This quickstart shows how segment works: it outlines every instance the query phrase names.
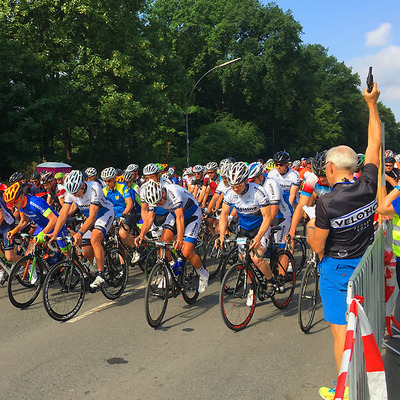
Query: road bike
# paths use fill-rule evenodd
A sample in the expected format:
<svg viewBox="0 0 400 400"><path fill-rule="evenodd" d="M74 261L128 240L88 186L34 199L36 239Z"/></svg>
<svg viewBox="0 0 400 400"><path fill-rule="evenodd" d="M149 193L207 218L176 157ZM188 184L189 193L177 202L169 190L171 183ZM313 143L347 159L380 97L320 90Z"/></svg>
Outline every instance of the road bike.
<svg viewBox="0 0 400 400"><path fill-rule="evenodd" d="M81 307L84 300L86 289L93 293L98 289L93 289L89 286L95 279L95 274L97 271L88 260L78 254L84 251L76 246L72 246L66 259L54 265L48 273L43 286L43 300L45 309L49 316L58 321L67 321L76 315ZM122 250L114 247L107 247L104 240L102 244L105 252L104 275L105 283L100 286L101 291L105 297L111 300L117 299L124 291L126 287L128 279L128 263ZM73 240L70 235L62 239L72 245Z"/></svg>
<svg viewBox="0 0 400 400"><path fill-rule="evenodd" d="M302 279L299 296L298 307L298 320L300 328L306 334L310 329L312 325L315 314L318 301L319 276L318 267L318 257L314 251L309 257L305 271Z"/></svg>
<svg viewBox="0 0 400 400"><path fill-rule="evenodd" d="M173 297L176 298L181 292L183 298L187 304L191 304L195 302L199 295L198 290L199 278L196 270L191 263L180 255L182 259L182 264L181 269L172 267L166 253L173 248L173 244L163 241L150 241L161 251L158 258L150 273L145 292L145 306L146 318L149 325L154 328L158 326L162 321L166 311L169 298Z"/></svg>
<svg viewBox="0 0 400 400"><path fill-rule="evenodd" d="M236 240L237 245L243 247L243 259L239 261L228 269L224 276L220 287L219 298L219 303L222 316L227 327L235 331L239 331L248 325L254 313L257 297L261 302L270 297L274 305L279 309L283 309L287 307L292 299L295 287L295 268L293 256L288 250L277 250L269 253L271 270L273 274L273 286L272 290L268 287L264 276L261 272L254 264L250 257L250 249L251 239L247 238L239 237ZM251 290L253 294L250 305L248 305L248 295ZM294 273L286 273L290 266ZM272 230L271 235L276 231L277 227Z"/></svg>

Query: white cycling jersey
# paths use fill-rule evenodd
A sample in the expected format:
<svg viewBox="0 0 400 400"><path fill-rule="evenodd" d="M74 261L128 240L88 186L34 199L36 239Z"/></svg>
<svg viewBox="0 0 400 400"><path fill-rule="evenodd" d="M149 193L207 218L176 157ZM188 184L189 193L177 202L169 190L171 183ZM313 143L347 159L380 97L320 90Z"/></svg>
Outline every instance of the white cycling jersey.
<svg viewBox="0 0 400 400"><path fill-rule="evenodd" d="M83 214L87 217L89 216L89 209L92 204L99 206L99 210L97 216L97 218L101 217L109 211L113 209L113 205L110 201L106 199L104 195L101 187L99 183L95 181L88 181L90 182L85 182L86 186L84 193L81 197L75 196L68 192L66 192L64 199L64 204L70 204L75 203Z"/></svg>
<svg viewBox="0 0 400 400"><path fill-rule="evenodd" d="M228 186L230 185L225 184L223 180L221 180L218 185L215 191L216 194L221 195L225 195L225 194L230 187Z"/></svg>
<svg viewBox="0 0 400 400"><path fill-rule="evenodd" d="M263 182L262 186L265 190L269 198L270 205L279 205L279 210L276 218L287 218L291 217L292 213L287 203L284 201L282 188L276 180L267 178Z"/></svg>
<svg viewBox="0 0 400 400"><path fill-rule="evenodd" d="M258 228L262 223L263 218L261 212L261 208L268 206L270 204L268 195L265 191L264 188L254 183L248 183L244 191L240 194L235 193L230 187L225 193L223 203L235 207L238 215L239 223L241 228L248 231Z"/></svg>

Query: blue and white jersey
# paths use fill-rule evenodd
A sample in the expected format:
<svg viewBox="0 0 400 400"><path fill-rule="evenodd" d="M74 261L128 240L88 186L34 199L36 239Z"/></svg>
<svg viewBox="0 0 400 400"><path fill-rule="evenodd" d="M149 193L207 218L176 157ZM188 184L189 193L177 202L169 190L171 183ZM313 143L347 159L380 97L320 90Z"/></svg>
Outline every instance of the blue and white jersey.
<svg viewBox="0 0 400 400"><path fill-rule="evenodd" d="M69 204L75 203L83 214L87 217L89 216L89 209L91 204L97 205L99 209L97 216L98 219L110 210L114 210L112 202L106 199L103 193L102 187L98 182L94 181L88 181L90 182L85 182L86 186L84 193L81 197L76 196L71 194L72 193L67 192L64 199L64 203Z"/></svg>
<svg viewBox="0 0 400 400"><path fill-rule="evenodd" d="M221 195L225 195L225 194L230 187L228 186L230 185L225 184L222 178L218 185L215 191L216 194Z"/></svg>
<svg viewBox="0 0 400 400"><path fill-rule="evenodd" d="M283 191L283 196L284 200L287 204L291 211L291 214L293 214L293 209L289 202L290 191L292 186L300 186L301 181L300 176L298 172L290 168L288 170L285 174L281 174L274 168L268 173L268 178L273 179L277 181L281 187Z"/></svg>
<svg viewBox="0 0 400 400"><path fill-rule="evenodd" d="M238 215L239 223L241 228L249 231L258 228L262 223L263 219L261 209L262 208L270 205L268 195L262 187L254 183L248 183L241 195L236 193L230 187L225 194L223 203L236 209Z"/></svg>
<svg viewBox="0 0 400 400"><path fill-rule="evenodd" d="M167 184L162 187L164 193L166 193L166 199L163 205L159 205L159 207L173 214L175 210L179 208L183 208L184 217L185 219L193 215L196 211L200 209L199 205L197 201L189 191L182 187L178 185L172 184ZM152 206L149 206L149 211L155 211L156 207Z"/></svg>
<svg viewBox="0 0 400 400"><path fill-rule="evenodd" d="M291 217L292 213L288 204L284 201L282 188L276 180L267 178L262 185L267 194L269 199L270 205L279 205L279 211L275 218L282 218L287 219L285 218Z"/></svg>

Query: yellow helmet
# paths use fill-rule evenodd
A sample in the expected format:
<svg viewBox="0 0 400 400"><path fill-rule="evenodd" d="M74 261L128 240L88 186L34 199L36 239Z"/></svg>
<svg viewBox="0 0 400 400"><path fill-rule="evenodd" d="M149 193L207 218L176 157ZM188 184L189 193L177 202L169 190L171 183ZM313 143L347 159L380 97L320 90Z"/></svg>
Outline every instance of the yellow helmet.
<svg viewBox="0 0 400 400"><path fill-rule="evenodd" d="M6 203L14 203L23 193L22 187L18 181L10 186L5 190L3 198Z"/></svg>

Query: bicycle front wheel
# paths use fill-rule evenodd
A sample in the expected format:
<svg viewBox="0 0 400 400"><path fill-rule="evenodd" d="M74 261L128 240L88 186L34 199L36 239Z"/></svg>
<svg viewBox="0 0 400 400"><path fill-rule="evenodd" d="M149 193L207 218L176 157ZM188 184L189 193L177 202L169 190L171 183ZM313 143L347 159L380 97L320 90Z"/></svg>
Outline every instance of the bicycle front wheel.
<svg viewBox="0 0 400 400"><path fill-rule="evenodd" d="M295 260L296 270L296 275L297 275L301 272L304 267L306 259L306 246L303 240L295 237L294 240L294 244L293 255Z"/></svg>
<svg viewBox="0 0 400 400"><path fill-rule="evenodd" d="M114 248L108 251L105 258L104 273L105 284L101 285L101 290L104 296L109 299L113 300L119 297L124 291L126 287L128 279L129 272L129 267L124 252L118 248Z"/></svg>
<svg viewBox="0 0 400 400"><path fill-rule="evenodd" d="M256 301L256 293L254 281L249 282L249 276L242 263L237 263L229 268L224 277L220 286L219 303L224 322L230 330L238 331L246 327L250 321L254 313ZM251 305L247 305L247 301L250 289L253 293Z"/></svg>
<svg viewBox="0 0 400 400"><path fill-rule="evenodd" d="M8 284L8 293L11 303L18 308L25 308L31 305L35 300L39 294L43 283L43 273L36 256L30 255L23 256L13 267L10 273Z"/></svg>
<svg viewBox="0 0 400 400"><path fill-rule="evenodd" d="M85 294L85 283L83 274L76 265L67 261L62 261L54 266L49 272L44 282L43 293L43 300L45 309L49 316L55 320L60 321L67 321L77 314L83 302Z"/></svg>
<svg viewBox="0 0 400 400"><path fill-rule="evenodd" d="M198 288L199 282L199 278L198 274L196 270L188 260L185 260L182 270L181 280L182 290L182 294L184 299L187 304L191 304L195 302L199 295Z"/></svg>
<svg viewBox="0 0 400 400"><path fill-rule="evenodd" d="M318 273L316 267L314 263L310 263L307 268L304 274L301 284L298 305L298 319L301 330L306 333L310 330L315 315L317 302L318 290Z"/></svg>
<svg viewBox="0 0 400 400"><path fill-rule="evenodd" d="M271 269L276 281L276 287L275 292L271 299L274 305L279 309L283 309L287 307L292 299L295 287L295 264L293 256L288 250L282 250L278 251L277 255L271 263ZM287 270L291 270L293 272L288 273Z"/></svg>
<svg viewBox="0 0 400 400"><path fill-rule="evenodd" d="M168 273L166 268L162 262L157 262L150 273L145 292L145 309L147 321L150 326L155 328L160 324L165 314L168 302L169 283L168 278Z"/></svg>
<svg viewBox="0 0 400 400"><path fill-rule="evenodd" d="M222 250L215 248L215 242L219 237L219 233L210 238L205 248L202 261L204 267L208 270L209 274L209 279L214 279L217 275L219 271L221 264L220 262L221 258Z"/></svg>

